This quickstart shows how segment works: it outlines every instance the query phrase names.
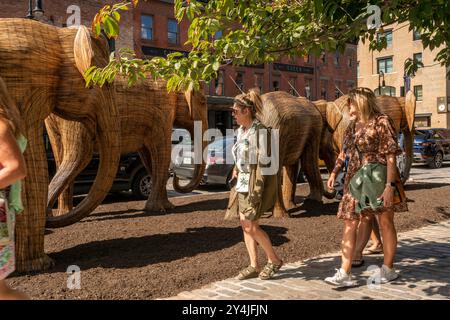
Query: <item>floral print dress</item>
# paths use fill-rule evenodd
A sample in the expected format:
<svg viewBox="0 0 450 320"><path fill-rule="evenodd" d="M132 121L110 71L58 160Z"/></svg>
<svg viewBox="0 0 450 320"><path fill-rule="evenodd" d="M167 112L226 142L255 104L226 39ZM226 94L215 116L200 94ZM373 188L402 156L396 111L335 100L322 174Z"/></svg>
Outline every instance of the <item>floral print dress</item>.
<svg viewBox="0 0 450 320"><path fill-rule="evenodd" d="M381 115L370 120L361 127L356 128L356 122L351 121L344 134L344 140L343 145L345 156L349 158L347 172L344 183L343 197L340 203L337 216L341 219L354 220L359 220L360 216L355 211L356 201L352 196L349 190L349 185L350 181L357 171L366 163L379 163L383 165L387 165L387 156L391 154L396 156L402 152L397 142L395 131L388 116ZM361 215L375 214L385 211L386 207L381 207L375 210L369 209L361 210ZM346 159L340 159L341 163ZM394 211L397 211L394 206Z"/></svg>
<svg viewBox="0 0 450 320"><path fill-rule="evenodd" d="M9 210L7 201L9 193L8 189L0 190L0 280L5 279L8 275L14 271L14 258L15 254L14 249L14 231L13 233L15 218L15 214Z"/></svg>

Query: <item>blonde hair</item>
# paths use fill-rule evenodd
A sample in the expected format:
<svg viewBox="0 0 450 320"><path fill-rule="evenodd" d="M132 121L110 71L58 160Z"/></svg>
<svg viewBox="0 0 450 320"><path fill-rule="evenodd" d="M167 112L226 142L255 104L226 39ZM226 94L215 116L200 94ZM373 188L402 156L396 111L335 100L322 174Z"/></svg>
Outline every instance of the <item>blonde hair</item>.
<svg viewBox="0 0 450 320"><path fill-rule="evenodd" d="M372 90L363 87L359 87L350 91L348 95L348 100L349 106L353 102L357 107L360 113L362 120L365 122L378 116L383 114L380 109L376 101L376 98Z"/></svg>
<svg viewBox="0 0 450 320"><path fill-rule="evenodd" d="M3 80L0 77L0 119L6 121L10 127L12 131L14 136L18 137L23 130L19 111L7 92L7 88Z"/></svg>
<svg viewBox="0 0 450 320"><path fill-rule="evenodd" d="M262 113L263 108L263 104L261 99L260 92L259 88L252 88L247 92L249 93L244 93L240 94L235 97L234 102L242 108L240 109L247 108L251 111L252 118L258 118Z"/></svg>

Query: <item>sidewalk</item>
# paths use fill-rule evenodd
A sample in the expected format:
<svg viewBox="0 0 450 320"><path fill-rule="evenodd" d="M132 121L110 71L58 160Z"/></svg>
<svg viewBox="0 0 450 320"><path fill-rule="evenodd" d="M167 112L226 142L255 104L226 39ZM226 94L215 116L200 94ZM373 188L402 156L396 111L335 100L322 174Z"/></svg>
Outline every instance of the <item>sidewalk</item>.
<svg viewBox="0 0 450 320"><path fill-rule="evenodd" d="M358 286L350 289L337 289L324 283L322 279L333 274L340 261L339 252L334 253L299 262L286 264L280 271L273 280L265 281L254 279L243 281L228 279L211 284L200 289L189 292L182 292L175 297L167 298L176 300L189 299L221 299L231 300L264 299L348 299L352 300L361 299L369 300L374 299L450 299L450 219L441 223L410 231L399 234L399 243L395 266L400 275L399 279L389 284L368 286L367 280L370 273L367 269L372 265L382 265L382 255L369 256L365 257L365 265L361 268L353 269L353 273L358 282Z"/></svg>

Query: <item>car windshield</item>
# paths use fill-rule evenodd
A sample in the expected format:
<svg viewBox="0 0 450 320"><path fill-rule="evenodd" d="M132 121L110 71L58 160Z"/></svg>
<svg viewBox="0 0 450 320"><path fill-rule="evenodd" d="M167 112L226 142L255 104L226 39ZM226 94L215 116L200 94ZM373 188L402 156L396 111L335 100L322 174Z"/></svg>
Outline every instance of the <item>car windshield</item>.
<svg viewBox="0 0 450 320"><path fill-rule="evenodd" d="M427 137L429 135L429 131L425 130L415 130L415 134L416 136L420 136Z"/></svg>

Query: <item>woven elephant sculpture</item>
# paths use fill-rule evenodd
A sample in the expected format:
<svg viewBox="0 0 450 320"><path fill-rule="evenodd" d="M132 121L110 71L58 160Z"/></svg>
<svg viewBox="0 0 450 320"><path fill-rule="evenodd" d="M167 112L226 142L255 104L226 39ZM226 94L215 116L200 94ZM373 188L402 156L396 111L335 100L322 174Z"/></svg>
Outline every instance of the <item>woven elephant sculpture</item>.
<svg viewBox="0 0 450 320"><path fill-rule="evenodd" d="M147 80L142 84L131 87L127 85L126 79L117 78L115 82L115 91L114 98L120 114L120 126L121 154L138 151L143 162L152 180L152 188L145 207L146 212L163 211L174 207L168 199L166 188L172 150L171 139L173 126L186 128L194 139L194 121L200 121L202 125L202 137L208 128L206 99L202 93L189 90L184 93L167 93L165 81ZM78 221L92 212L92 207L90 210L78 211L78 216L66 216L72 208L72 196L71 187L75 178L86 166L90 162L94 149L98 149L98 144L93 130L84 123L76 121L68 121L54 114L46 119L47 130L55 156L58 169L50 184L48 201L49 213L59 195L58 215L47 218L47 227L62 227ZM179 192L190 192L199 185L205 170L205 162L196 165L192 180L186 186L180 186L175 174L173 184L175 190ZM109 190L98 188L94 183L89 192L96 194L100 193L103 199ZM112 181L116 175L102 177Z"/></svg>
<svg viewBox="0 0 450 320"><path fill-rule="evenodd" d="M413 159L414 120L416 104L416 99L412 91L408 91L405 97L380 96L376 98L381 111L392 119L397 134L403 133L404 137L404 148L406 160L402 180L404 182L408 179ZM324 100L315 101L314 104L320 109L325 111L326 122L328 127L326 135L332 135L332 138L322 139L321 152L326 163L328 170L332 169L334 165L334 161L337 155L341 151L344 133L349 123L349 116L348 95L344 95L332 102L327 102Z"/></svg>
<svg viewBox="0 0 450 320"><path fill-rule="evenodd" d="M101 175L114 176L120 157L120 141L117 133L120 129L119 115L112 96L111 89L107 86L100 88L87 88L83 76L84 72L92 65L105 66L109 60L108 46L104 38L95 39L86 27L72 28L59 28L26 19L0 19L0 79L5 85L0 93L0 101L10 101L9 108L16 107L19 111L24 129L24 134L28 140L28 146L24 154L28 173L24 183L23 199L25 210L17 219L16 232L16 270L21 271L41 270L52 266L52 261L44 252L44 236L46 217L48 181L47 161L43 138L44 121L51 113L55 113L67 119L78 120L89 124L98 135L101 147L99 151L102 160L100 167ZM84 207L95 207L101 199L87 198L68 215L76 215L76 211ZM101 188L111 188L110 181L101 181ZM1 108L8 108L8 104L3 104Z"/></svg>
<svg viewBox="0 0 450 320"><path fill-rule="evenodd" d="M318 165L320 145L324 135L324 119L319 109L310 101L303 97L295 97L286 92L277 91L268 93L261 96L264 105L263 112L259 117L265 126L275 129L279 129L279 146L278 199L274 209L274 217L280 217L286 215L288 210L294 208L295 189L299 162L309 182L310 190L309 199L321 202L323 196L331 197L324 189Z"/></svg>

